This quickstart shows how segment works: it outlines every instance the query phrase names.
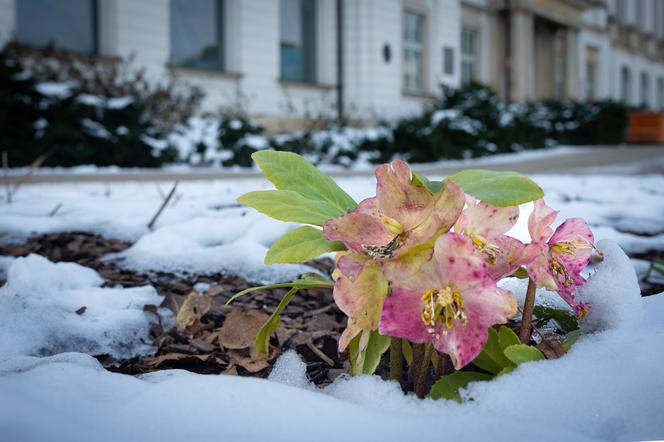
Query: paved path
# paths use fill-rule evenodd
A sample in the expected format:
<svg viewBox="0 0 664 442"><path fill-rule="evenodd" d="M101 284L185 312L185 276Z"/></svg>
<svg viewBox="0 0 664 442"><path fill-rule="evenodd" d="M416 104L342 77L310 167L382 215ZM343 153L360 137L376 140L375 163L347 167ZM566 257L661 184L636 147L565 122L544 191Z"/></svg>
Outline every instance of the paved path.
<svg viewBox="0 0 664 442"><path fill-rule="evenodd" d="M544 151L531 157L516 157L511 161L508 156L502 156L499 161L490 157L464 162L453 161L448 164L420 166L414 165L414 169L435 176L445 176L466 168L482 168L494 170L511 170L529 174L565 174L588 173L608 173L622 175L649 174L664 174L664 146L602 146L590 148L581 148L577 151L571 149L551 155ZM86 182L147 181L181 181L223 179L242 179L255 178L263 176L257 171L238 172L207 169L184 171L138 169L136 170L121 170L117 172L65 173L49 173L42 170L30 178L29 183ZM369 176L372 171L335 171L328 174L337 177ZM21 177L14 175L9 177L10 182L16 182Z"/></svg>

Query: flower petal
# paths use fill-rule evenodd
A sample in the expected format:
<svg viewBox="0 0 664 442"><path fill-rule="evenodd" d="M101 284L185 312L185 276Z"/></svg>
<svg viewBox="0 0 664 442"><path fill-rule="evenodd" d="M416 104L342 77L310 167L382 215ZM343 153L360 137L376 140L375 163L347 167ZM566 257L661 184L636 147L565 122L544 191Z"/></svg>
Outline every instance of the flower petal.
<svg viewBox="0 0 664 442"><path fill-rule="evenodd" d="M377 328L382 307L388 288L388 284L383 275L379 264L371 264L365 266L354 282L343 274L339 275L335 283L333 294L335 302L340 309L351 319L352 323L364 330L371 331Z"/></svg>
<svg viewBox="0 0 664 442"><path fill-rule="evenodd" d="M502 235L495 238L493 241L498 250L495 256L495 264L489 263L488 269L490 275L494 280L498 280L513 273L520 267L529 263L536 257L537 251L532 248L528 248L520 241L515 238L506 235Z"/></svg>
<svg viewBox="0 0 664 442"><path fill-rule="evenodd" d="M355 281L364 267L370 260L366 256L351 252L343 252L337 254L337 268L341 273L352 281Z"/></svg>
<svg viewBox="0 0 664 442"><path fill-rule="evenodd" d="M531 244L530 247L534 246L537 254L535 258L526 266L529 276L535 283L538 288L543 287L553 291L558 290L558 285L554 277L551 272L550 267L551 262L549 257L548 246L539 246L535 244Z"/></svg>
<svg viewBox="0 0 664 442"><path fill-rule="evenodd" d="M411 171L408 165L400 160L396 160L391 163L379 166L376 171L377 185L376 194L378 211L399 222L405 231L411 230L420 224L430 216L434 203L434 198L428 190L423 187L415 186L411 180Z"/></svg>
<svg viewBox="0 0 664 442"><path fill-rule="evenodd" d="M436 200L433 215L436 222L438 233L445 233L453 226L461 214L466 202L465 194L459 185L453 181L448 181Z"/></svg>
<svg viewBox="0 0 664 442"><path fill-rule="evenodd" d="M469 206L463 211L455 225L455 232L470 235L479 235L487 239L491 239L504 234L512 228L517 222L519 215L519 206L501 207L494 206L484 202L480 202Z"/></svg>
<svg viewBox="0 0 664 442"><path fill-rule="evenodd" d="M423 266L428 262L430 262L433 254L433 244L430 242L413 247L403 255L397 259L383 261L382 266L384 275L392 284L400 286L400 282L415 278L418 280L418 286L426 286L428 273L422 271ZM428 287L422 291L428 290Z"/></svg>
<svg viewBox="0 0 664 442"><path fill-rule="evenodd" d="M440 279L443 286L452 286L460 290L477 284L479 280L483 280L489 278L488 267L482 256L473 253L476 249L469 237L454 233L446 233L437 240L434 247L434 254Z"/></svg>
<svg viewBox="0 0 664 442"><path fill-rule="evenodd" d="M461 293L464 300L464 312L467 317L467 324L462 324L457 321L454 326L445 333L439 333L433 341L433 345L436 349L449 355L456 370L465 366L473 360L481 351L488 338L488 328L495 324L503 324L517 313L517 303L511 292L498 288L493 281L487 283L472 288Z"/></svg>
<svg viewBox="0 0 664 442"><path fill-rule="evenodd" d="M423 306L422 293L395 287L385 301L380 319L379 330L380 334L404 338L413 343L420 343L429 342L431 338L424 323L421 318L421 314Z"/></svg>
<svg viewBox="0 0 664 442"><path fill-rule="evenodd" d="M553 230L550 226L555 220L558 212L546 205L543 199L539 199L534 202L534 208L528 220L528 228L532 241L536 243L545 242L551 237Z"/></svg>
<svg viewBox="0 0 664 442"><path fill-rule="evenodd" d="M366 253L366 247L383 247L387 245L395 238L395 234L390 231L386 225L377 218L365 213L358 212L357 209L342 216L327 221L324 226L324 233L327 240L340 240L350 249L360 253Z"/></svg>
<svg viewBox="0 0 664 442"><path fill-rule="evenodd" d="M592 254L594 241L594 237L588 225L585 220L578 218L569 218L558 227L549 241L550 246L560 242L570 243L575 248L569 253L555 253L556 247L551 247L556 259L563 264L566 270L570 273L579 273L588 263Z"/></svg>

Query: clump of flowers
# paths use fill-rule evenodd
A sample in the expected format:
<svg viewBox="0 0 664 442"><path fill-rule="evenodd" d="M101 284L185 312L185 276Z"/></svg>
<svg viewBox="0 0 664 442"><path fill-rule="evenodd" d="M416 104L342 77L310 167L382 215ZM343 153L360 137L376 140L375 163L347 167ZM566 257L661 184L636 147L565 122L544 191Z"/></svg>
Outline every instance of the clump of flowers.
<svg viewBox="0 0 664 442"><path fill-rule="evenodd" d="M555 231L550 227L558 214L544 203L542 190L527 177L519 174L473 170L460 172L441 182L432 182L412 172L407 163L397 160L376 169L376 195L356 204L330 179L295 154L265 151L254 154L256 161L278 190L253 192L238 200L278 219L303 222L302 210L309 212L306 225L288 233L274 244L268 253L266 262L300 262L326 252L336 252L333 292L335 303L348 318L346 328L339 340L339 351L351 350L351 365L361 367L353 373L372 373L383 354L390 347L392 378L412 387L422 397L431 381L429 363L435 362L434 390L443 382L458 382L453 373L445 377L447 357L456 371L472 364L495 375L510 370L520 361L540 358L540 351L530 346L535 288L542 287L559 293L581 319L591 306L575 299L575 290L586 281L580 273L590 260L594 239L586 222L577 218L566 220ZM505 354L485 354L488 340L497 339L494 325L505 324L516 316L519 310L514 294L498 285L500 279L517 276L530 278L524 307L520 341L508 327L500 327L500 347ZM527 244L507 235L519 219L519 205L534 200L534 209L527 222L532 242ZM293 289L327 286L320 278L305 278L292 282ZM484 379L485 373L464 371L466 381ZM410 380L403 377L403 359L410 360ZM487 357L505 365L503 371L486 362ZM288 202L290 210L274 210L279 201Z"/></svg>

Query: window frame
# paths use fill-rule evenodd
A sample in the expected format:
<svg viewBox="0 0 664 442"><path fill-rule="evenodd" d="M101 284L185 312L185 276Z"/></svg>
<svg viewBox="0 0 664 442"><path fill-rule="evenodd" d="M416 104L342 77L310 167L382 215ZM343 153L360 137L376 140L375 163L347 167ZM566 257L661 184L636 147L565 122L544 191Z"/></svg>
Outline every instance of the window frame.
<svg viewBox="0 0 664 442"><path fill-rule="evenodd" d="M100 55L100 30L99 7L99 0L86 0L90 3L91 49L89 50L79 50L68 48L58 46L55 39L51 39L44 45L36 45L32 43L24 41L19 37L20 29L18 21L19 7L20 1L16 1L15 20L16 24L15 33L15 38L18 43L28 47L40 49L46 48L52 45L57 50L61 52L77 55L81 55L96 56Z"/></svg>
<svg viewBox="0 0 664 442"><path fill-rule="evenodd" d="M169 0L168 4L169 10L169 20L170 24L169 35L169 62L172 66L180 68L216 72L227 72L226 51L226 25L225 21L226 17L226 9L225 0L213 0L216 9L215 20L215 36L218 49L218 55L214 66L210 67L188 64L176 61L173 51L173 27L172 23L173 9L173 0Z"/></svg>
<svg viewBox="0 0 664 442"><path fill-rule="evenodd" d="M478 29L470 27L462 27L460 39L460 81L463 86L477 81L478 79L479 59L480 61L479 46L480 32ZM464 43L469 43L472 50L472 52L465 51L469 45Z"/></svg>
<svg viewBox="0 0 664 442"><path fill-rule="evenodd" d="M282 34L281 11L284 2L280 0L279 5L280 10L279 15L280 19L279 28L279 80L289 82L312 84L316 84L318 75L317 69L318 55L318 12L319 6L316 0L297 0L299 4L301 19L300 23L302 35L302 44L300 49L302 53L301 61L302 65L298 69L302 76L292 76L285 75L283 51L284 51L284 42Z"/></svg>
<svg viewBox="0 0 664 442"><path fill-rule="evenodd" d="M426 30L426 15L418 11L408 9L403 10L402 55L402 79L403 91L406 93L421 94L426 90L425 60L426 48L426 40L425 36ZM408 38L408 21L409 17L413 17L415 26L413 33L416 38L419 34L419 40ZM411 65L406 55L410 50L415 55L419 55ZM410 72L411 66L415 66L415 73ZM410 85L411 74L414 79L414 84ZM416 28L419 23L419 33Z"/></svg>

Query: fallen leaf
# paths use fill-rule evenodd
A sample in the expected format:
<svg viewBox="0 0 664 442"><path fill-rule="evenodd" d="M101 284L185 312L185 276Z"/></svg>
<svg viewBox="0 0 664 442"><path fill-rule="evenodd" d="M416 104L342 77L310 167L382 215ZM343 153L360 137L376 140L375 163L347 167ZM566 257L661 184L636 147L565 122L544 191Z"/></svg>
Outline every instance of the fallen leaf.
<svg viewBox="0 0 664 442"><path fill-rule="evenodd" d="M81 307L74 312L78 315L83 315L87 309L87 307L85 306L83 306Z"/></svg>
<svg viewBox="0 0 664 442"><path fill-rule="evenodd" d="M200 322L201 318L208 312L212 304L212 300L209 296L199 294L194 291L188 294L184 302L177 313L176 320L176 327L179 332L189 332L190 334L194 334L204 328Z"/></svg>
<svg viewBox="0 0 664 442"><path fill-rule="evenodd" d="M260 329L268 318L267 314L254 310L249 310L240 308L232 310L227 314L222 326L218 331L218 338L221 345L228 349L242 349L254 346L256 337Z"/></svg>
<svg viewBox="0 0 664 442"><path fill-rule="evenodd" d="M547 359L557 359L565 355L566 352L562 345L556 338L550 337L545 337L536 347L544 354Z"/></svg>

